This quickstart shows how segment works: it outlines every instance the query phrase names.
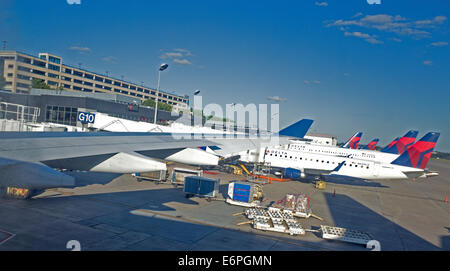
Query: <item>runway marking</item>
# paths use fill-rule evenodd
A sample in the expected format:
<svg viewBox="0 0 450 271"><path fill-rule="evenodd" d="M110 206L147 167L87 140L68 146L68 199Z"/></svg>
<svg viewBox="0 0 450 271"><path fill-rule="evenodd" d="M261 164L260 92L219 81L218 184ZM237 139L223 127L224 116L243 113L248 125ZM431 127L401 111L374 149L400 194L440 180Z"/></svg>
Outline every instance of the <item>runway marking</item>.
<svg viewBox="0 0 450 271"><path fill-rule="evenodd" d="M4 244L5 243L9 240L15 237L17 235L9 232L4 231L0 229L0 233L2 233L6 235L7 237L3 239L0 239L0 245Z"/></svg>

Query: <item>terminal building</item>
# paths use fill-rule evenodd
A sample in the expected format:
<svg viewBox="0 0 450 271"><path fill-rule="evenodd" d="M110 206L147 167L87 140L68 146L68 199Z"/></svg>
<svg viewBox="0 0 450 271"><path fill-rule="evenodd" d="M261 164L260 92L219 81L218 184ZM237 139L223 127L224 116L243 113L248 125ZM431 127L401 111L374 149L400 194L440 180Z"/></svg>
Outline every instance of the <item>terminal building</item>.
<svg viewBox="0 0 450 271"><path fill-rule="evenodd" d="M133 99L125 96L105 93L79 93L67 91L42 90L38 89L29 89L30 94L17 93L13 93L9 91L0 90L0 131L5 131L9 129L2 129L2 125L5 125L5 121L17 121L35 123L50 123L71 126L79 126L80 122L77 117L82 112L93 114L102 113L112 117L136 121L153 123L154 113L154 108L140 105L133 102ZM157 123L162 124L173 122L181 116L172 112L162 110L158 110L157 119Z"/></svg>
<svg viewBox="0 0 450 271"><path fill-rule="evenodd" d="M47 53L39 53L38 57L15 51L0 51L0 75L3 75L5 82L4 90L15 93L29 94L32 86L32 82L33 78L42 80L53 89L65 90L72 92L97 93L104 93L115 94L132 98L141 102L150 99L156 100L156 91L158 90L111 77L64 64L61 57ZM189 97L172 94L164 91L159 91L158 101L171 105L175 111L182 111L188 108L189 101Z"/></svg>

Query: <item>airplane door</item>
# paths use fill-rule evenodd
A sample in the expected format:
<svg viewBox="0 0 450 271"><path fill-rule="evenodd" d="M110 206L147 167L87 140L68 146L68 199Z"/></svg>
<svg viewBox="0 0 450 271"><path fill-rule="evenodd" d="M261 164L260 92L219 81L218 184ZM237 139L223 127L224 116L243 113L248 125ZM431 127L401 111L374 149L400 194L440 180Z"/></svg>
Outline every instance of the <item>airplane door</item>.
<svg viewBox="0 0 450 271"><path fill-rule="evenodd" d="M376 178L377 176L378 178L380 169L381 165L380 162L374 162L373 167L373 174Z"/></svg>

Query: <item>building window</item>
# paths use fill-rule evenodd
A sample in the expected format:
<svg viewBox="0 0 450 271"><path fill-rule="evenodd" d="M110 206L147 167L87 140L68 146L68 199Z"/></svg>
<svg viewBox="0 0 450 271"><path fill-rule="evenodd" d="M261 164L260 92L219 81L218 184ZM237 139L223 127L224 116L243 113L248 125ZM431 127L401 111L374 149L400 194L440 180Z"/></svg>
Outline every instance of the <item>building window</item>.
<svg viewBox="0 0 450 271"><path fill-rule="evenodd" d="M48 65L48 69L54 70L59 72L60 71L60 67L55 65L49 64Z"/></svg>
<svg viewBox="0 0 450 271"><path fill-rule="evenodd" d="M110 84L112 84L112 81L108 79L105 79L105 83Z"/></svg>
<svg viewBox="0 0 450 271"><path fill-rule="evenodd" d="M50 56L49 57L49 61L57 64L61 64L61 59L59 58L54 57Z"/></svg>
<svg viewBox="0 0 450 271"><path fill-rule="evenodd" d="M92 89L84 88L84 90L82 91L87 92L93 92L93 90Z"/></svg>
<svg viewBox="0 0 450 271"><path fill-rule="evenodd" d="M49 73L48 72L48 77L54 78L58 79L59 77L60 76L55 74Z"/></svg>
<svg viewBox="0 0 450 271"><path fill-rule="evenodd" d="M102 89L104 87L101 85L96 84L95 87L98 88Z"/></svg>
<svg viewBox="0 0 450 271"><path fill-rule="evenodd" d="M18 70L20 71L31 72L31 70L32 69L28 68L22 66L18 66Z"/></svg>
<svg viewBox="0 0 450 271"><path fill-rule="evenodd" d="M48 105L46 108L46 113L45 118L46 122L50 122L55 123L67 125L76 126L77 118L77 108L68 107L50 106Z"/></svg>
<svg viewBox="0 0 450 271"><path fill-rule="evenodd" d="M84 83L80 80L74 79L74 83L80 84Z"/></svg>
<svg viewBox="0 0 450 271"><path fill-rule="evenodd" d="M81 91L82 89L82 88L77 86L73 86L73 90Z"/></svg>
<svg viewBox="0 0 450 271"><path fill-rule="evenodd" d="M14 67L14 65L13 64L9 64L8 67L8 69L13 69Z"/></svg>
<svg viewBox="0 0 450 271"><path fill-rule="evenodd" d="M73 80L69 77L62 77L63 80L71 82Z"/></svg>
<svg viewBox="0 0 450 271"><path fill-rule="evenodd" d="M80 77L83 77L83 73L78 71L75 71L74 69L73 74Z"/></svg>
<svg viewBox="0 0 450 271"><path fill-rule="evenodd" d="M17 78L19 79L26 80L31 80L29 76L25 76L20 74L17 74Z"/></svg>
<svg viewBox="0 0 450 271"><path fill-rule="evenodd" d="M33 65L45 68L46 67L46 63L41 61L35 60L33 61Z"/></svg>
<svg viewBox="0 0 450 271"><path fill-rule="evenodd" d="M93 79L93 75L87 74L85 74L85 78L92 79Z"/></svg>
<svg viewBox="0 0 450 271"><path fill-rule="evenodd" d="M122 87L125 88L129 88L129 85L125 84L122 84Z"/></svg>
<svg viewBox="0 0 450 271"><path fill-rule="evenodd" d="M18 61L23 63L30 64L31 64L31 60L32 59L28 58L22 56L18 56Z"/></svg>
<svg viewBox="0 0 450 271"><path fill-rule="evenodd" d="M91 86L93 86L93 84L89 82L86 82L85 80L84 85Z"/></svg>
<svg viewBox="0 0 450 271"><path fill-rule="evenodd" d="M72 74L72 70L71 69L67 69L66 67L65 72L65 73Z"/></svg>
<svg viewBox="0 0 450 271"><path fill-rule="evenodd" d="M103 78L101 77L96 76L95 79L95 80L99 82L103 82Z"/></svg>
<svg viewBox="0 0 450 271"><path fill-rule="evenodd" d="M111 91L111 87L104 86L104 89L110 91Z"/></svg>
<svg viewBox="0 0 450 271"><path fill-rule="evenodd" d="M43 76L45 76L45 72L38 70L33 70L33 73L36 74Z"/></svg>
<svg viewBox="0 0 450 271"><path fill-rule="evenodd" d="M48 81L48 85L55 86L59 83L52 81Z"/></svg>

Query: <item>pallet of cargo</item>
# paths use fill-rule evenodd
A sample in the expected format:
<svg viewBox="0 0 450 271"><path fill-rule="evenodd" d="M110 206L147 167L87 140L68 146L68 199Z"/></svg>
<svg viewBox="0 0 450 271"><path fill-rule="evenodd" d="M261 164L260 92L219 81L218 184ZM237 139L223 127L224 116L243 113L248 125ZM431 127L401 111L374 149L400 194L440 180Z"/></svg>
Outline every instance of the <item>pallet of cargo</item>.
<svg viewBox="0 0 450 271"><path fill-rule="evenodd" d="M250 208L252 208L260 206L260 202L259 201L255 201L248 203L249 202L236 201L230 198L227 198L225 201L230 204L233 205L245 207Z"/></svg>
<svg viewBox="0 0 450 271"><path fill-rule="evenodd" d="M367 233L361 231L348 229L344 228L327 226L321 225L320 231L323 239L333 240L337 240L347 242L366 245L370 241L374 239Z"/></svg>
<svg viewBox="0 0 450 271"><path fill-rule="evenodd" d="M242 224L253 224L253 227L260 230L278 232L283 233L287 233L291 235L304 235L306 231L302 228L301 224L296 221L293 216L291 212L285 212L275 208L264 209L260 208L249 208L244 213L251 221L247 223L239 223Z"/></svg>

